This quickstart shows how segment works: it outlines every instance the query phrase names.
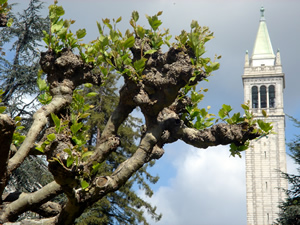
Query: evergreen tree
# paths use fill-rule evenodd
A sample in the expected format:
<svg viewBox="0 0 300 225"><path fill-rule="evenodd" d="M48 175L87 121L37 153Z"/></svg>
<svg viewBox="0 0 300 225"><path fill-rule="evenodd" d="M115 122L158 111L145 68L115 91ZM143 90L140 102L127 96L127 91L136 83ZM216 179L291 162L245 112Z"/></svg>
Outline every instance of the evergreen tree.
<svg viewBox="0 0 300 225"><path fill-rule="evenodd" d="M31 111L33 106L34 100L26 103L26 98L23 96L30 95L35 96L38 92L36 85L36 79L39 68L39 52L38 48L43 37L42 32L43 29L49 29L49 20L43 17L39 14L44 4L37 0L31 0L27 8L21 13L14 13L13 5L8 17L14 20L12 26L1 29L0 34L0 47L10 45L9 54L2 53L0 60L0 87L3 91L1 104L8 105L7 110L13 117L22 115L24 120L30 119ZM29 156L22 164L12 175L6 190L21 190L27 192L32 192L37 190L49 182L53 180L51 174L47 169L44 159L34 156Z"/></svg>
<svg viewBox="0 0 300 225"><path fill-rule="evenodd" d="M0 30L0 47L2 54L0 57L0 89L3 91L1 104L5 105L7 111L12 117L23 116L23 121L22 125L29 125L28 123L31 119L32 111L36 104L35 97L38 93L36 82L37 74L40 69L39 63L40 53L39 48L43 37L42 30L49 29L49 20L40 16L40 11L43 7L43 3L39 0L31 0L27 8L22 13L14 13L14 4L8 7L13 9L8 13L7 17L13 20L12 26L8 26ZM53 180L52 174L48 171L46 163L43 158L35 156L30 156L24 160L20 167L13 172L9 180L5 191L9 193L15 191L28 193L33 192L38 190ZM37 217L33 213L24 213L19 219ZM29 102L27 98L31 99Z"/></svg>
<svg viewBox="0 0 300 225"><path fill-rule="evenodd" d="M278 220L277 219L278 224L285 225L296 225L300 224L300 167L298 167L298 173L297 175L293 174L289 174L285 173L283 174L290 184L290 186L289 190L286 190L287 197L285 201L280 204L280 212ZM297 165L300 165L300 135L295 135L295 137L293 141L287 144L291 153L290 155L294 160ZM292 117L290 117L290 118L294 123L296 127L300 128L300 121Z"/></svg>
<svg viewBox="0 0 300 225"><path fill-rule="evenodd" d="M9 51L6 57L5 55L0 56L0 87L4 92L2 95L2 102L7 108L8 113L13 117L23 115L28 118L32 113L35 97L38 91L36 84L36 80L37 74L40 69L39 63L40 53L39 49L43 36L43 30L49 30L49 18L44 18L39 14L44 4L39 0L30 0L28 8L21 13L13 14L11 11L8 17L13 19L13 23L11 27L5 27L0 32L0 48L7 47L6 52ZM8 46L12 46L9 49Z"/></svg>

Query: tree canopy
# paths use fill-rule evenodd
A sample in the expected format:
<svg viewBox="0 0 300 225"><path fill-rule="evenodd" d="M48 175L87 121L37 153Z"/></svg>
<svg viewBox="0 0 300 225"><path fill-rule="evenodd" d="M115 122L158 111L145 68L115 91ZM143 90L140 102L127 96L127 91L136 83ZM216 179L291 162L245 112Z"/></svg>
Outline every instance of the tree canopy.
<svg viewBox="0 0 300 225"><path fill-rule="evenodd" d="M64 9L55 2L49 9L50 29L43 31L47 51L40 53L39 64L42 70L36 74L37 85L40 91L39 100L42 105L32 116L32 123L28 131L20 132L22 121L20 117L13 118L4 112L9 106L2 107L0 117L0 137L2 157L0 159L0 190L1 196L12 173L31 155L43 155L47 158L48 168L55 180L33 193L9 193L1 198L0 223L15 222L23 212L32 211L43 217L29 222L33 224L72 224L89 207L94 205L104 198L113 198L131 183L131 178L140 176L139 172L146 173L145 166L162 157L164 153L163 146L180 140L198 148L230 144L231 155L238 155L248 147L250 140L271 133L272 125L261 120L256 121L247 104L241 104L246 114L233 113L230 106L224 104L216 116L208 112L208 108L198 108L206 90L197 90L197 84L208 79L211 73L219 68L218 55L213 60L205 56L205 43L213 38L213 33L206 27L201 27L197 21L191 21L190 32L182 31L173 41L168 30L161 30L160 12L153 16L146 16L149 24L149 29L138 25L139 13L134 11L130 21L131 29L121 33L116 27L122 18L111 20L105 19L97 23L99 38L85 45L82 41L86 34L86 29L80 29L73 33L70 28L74 21L63 19ZM116 97L118 102L105 116L97 117L90 112L95 107L88 98L98 97L99 102L105 94L91 89L96 86L105 86L114 74L118 74L124 81ZM137 108L142 112L144 125L134 124L130 114ZM128 126L134 129L131 137L123 141L121 135ZM54 202L53 198L62 193L68 198L63 205ZM84 87L91 90L87 93L83 92ZM138 142L131 138L140 137ZM135 202L137 208L141 202ZM42 73L47 74L44 80ZM86 119L94 117L90 122ZM122 204L126 204L125 197ZM120 160L111 160L116 157Z"/></svg>

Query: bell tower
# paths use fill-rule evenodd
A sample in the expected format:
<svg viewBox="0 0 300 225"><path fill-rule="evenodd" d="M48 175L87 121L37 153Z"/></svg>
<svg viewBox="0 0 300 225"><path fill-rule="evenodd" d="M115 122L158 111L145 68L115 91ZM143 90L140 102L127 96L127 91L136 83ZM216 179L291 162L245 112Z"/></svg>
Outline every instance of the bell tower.
<svg viewBox="0 0 300 225"><path fill-rule="evenodd" d="M251 142L250 147L246 152L246 179L247 201L247 225L266 225L273 224L276 220L279 210L278 206L280 201L284 200L286 194L280 188L287 188L287 180L281 177L281 172L286 172L285 128L285 116L283 108L283 91L285 87L285 76L282 70L279 50L274 54L266 23L264 15L264 7L261 8L261 17L252 55L249 60L248 50L246 53L245 58L244 73L242 77L244 90L244 101L250 103L250 109L258 119L266 120L268 122L272 122L274 134L268 136ZM262 110L266 110L268 117L263 118Z"/></svg>

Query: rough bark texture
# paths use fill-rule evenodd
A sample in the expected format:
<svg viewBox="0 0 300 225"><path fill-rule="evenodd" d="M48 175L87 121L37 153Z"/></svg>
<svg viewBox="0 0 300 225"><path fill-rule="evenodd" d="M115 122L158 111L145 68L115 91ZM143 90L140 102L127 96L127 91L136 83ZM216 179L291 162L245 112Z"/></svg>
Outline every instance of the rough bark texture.
<svg viewBox="0 0 300 225"><path fill-rule="evenodd" d="M1 196L7 183L10 173L11 172L7 171L7 167L12 139L15 128L16 127L14 122L11 118L6 115L0 114L0 139L1 147L0 168L0 196ZM1 200L0 198L0 202L1 204Z"/></svg>
<svg viewBox="0 0 300 225"><path fill-rule="evenodd" d="M0 14L0 27L6 27L8 20L7 19L7 15L5 14Z"/></svg>
<svg viewBox="0 0 300 225"><path fill-rule="evenodd" d="M0 217L0 221L5 222L11 221L15 221L19 215L28 210L41 213L41 215L50 217L56 215L60 212L60 208L57 204L48 202L50 200L54 197L61 193L62 193L61 186L56 183L57 182L52 182L45 186L41 189L33 193L20 193L16 200L11 199L13 201L1 210ZM7 197L3 202L11 201Z"/></svg>
<svg viewBox="0 0 300 225"><path fill-rule="evenodd" d="M230 125L226 124L218 124L203 130L197 130L186 126L180 117L186 106L192 103L188 97L180 98L180 89L188 83L194 72L194 68L191 61L192 54L185 49L177 49L172 46L166 54L158 51L148 56L142 80L135 81L124 75L125 82L120 91L120 99L118 105L112 114L101 135L94 152L87 162L82 162L78 165L72 165L69 169L65 166L68 156L64 149L73 149L74 145L70 136L66 133L57 134L55 140L46 148L45 153L49 161L49 169L54 177L55 181L36 192L31 194L19 194L15 196L6 197L4 201L9 202L2 208L0 222L13 222L18 215L27 210L32 210L49 219L37 221L23 221L18 224L62 224L66 225L73 224L75 219L82 213L84 209L97 201L109 193L117 190L140 168L146 163L153 159L159 159L164 153L163 146L167 143L171 143L180 140L199 148L205 148L218 145L226 145L233 142L240 145L249 139L257 137L253 132L254 127L245 129L245 124ZM50 91L53 97L52 102L37 111L34 116L34 121L23 144L8 162L8 166L1 167L3 171L9 174L20 165L33 148L37 137L41 130L47 125L51 113L63 113L65 108L71 103L73 91L77 86L87 82L99 85L101 81L100 74L95 73L92 64L86 64L77 56L69 50L64 50L59 54L49 51L42 54L40 63L42 68L47 74L47 78L50 85ZM119 127L136 107L140 107L146 122L142 130L142 136L136 152L119 166L110 176L92 175L87 179L90 185L87 189L83 190L80 185L80 174L91 174L93 164L103 162L120 144L120 140L117 135ZM133 56L133 61L140 59L142 46L144 51L150 50L150 45L137 38L135 44L131 49ZM63 191L68 198L67 203L61 208L50 201L53 196ZM197 76L194 82L198 82L207 77L204 72ZM5 148L1 147L7 156L10 148L8 144ZM59 156L62 164L52 159ZM7 160L2 159L4 164ZM0 122L5 120L0 118Z"/></svg>

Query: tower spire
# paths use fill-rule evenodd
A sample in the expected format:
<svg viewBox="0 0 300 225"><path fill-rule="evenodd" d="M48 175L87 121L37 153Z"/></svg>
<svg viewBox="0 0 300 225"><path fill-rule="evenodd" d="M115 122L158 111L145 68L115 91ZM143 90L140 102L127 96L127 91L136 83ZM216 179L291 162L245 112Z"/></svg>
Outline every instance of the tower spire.
<svg viewBox="0 0 300 225"><path fill-rule="evenodd" d="M264 15L264 10L265 10L263 6L260 8L261 16L260 21L265 20Z"/></svg>
<svg viewBox="0 0 300 225"><path fill-rule="evenodd" d="M266 65L273 66L275 61L275 57L272 46L267 27L266 22L264 15L265 10L264 7L261 7L260 12L261 12L261 16L258 30L251 59L252 59L253 66L261 66L262 64Z"/></svg>

